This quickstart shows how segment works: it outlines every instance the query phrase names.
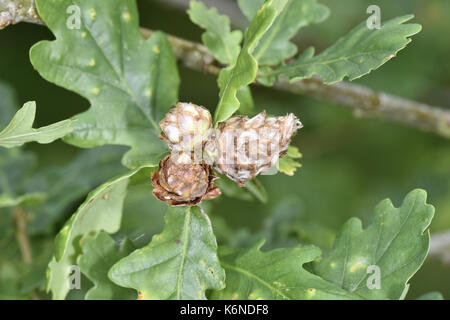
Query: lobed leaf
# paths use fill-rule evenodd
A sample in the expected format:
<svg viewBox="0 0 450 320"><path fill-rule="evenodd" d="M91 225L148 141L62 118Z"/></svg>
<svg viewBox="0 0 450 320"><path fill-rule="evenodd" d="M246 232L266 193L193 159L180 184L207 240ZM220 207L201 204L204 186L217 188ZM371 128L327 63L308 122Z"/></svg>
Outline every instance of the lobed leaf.
<svg viewBox="0 0 450 320"><path fill-rule="evenodd" d="M112 281L121 286L138 290L141 299L205 299L205 289L220 289L224 287L225 274L219 263L216 251L217 245L209 219L198 207L169 207L165 217L165 226L162 233L154 236L150 244L134 252L114 265L109 272L109 276Z"/></svg>
<svg viewBox="0 0 450 320"><path fill-rule="evenodd" d="M78 209L58 234L55 239L55 254L49 265L47 279L47 291L51 291L53 299L64 299L70 290L69 281L69 277L70 267L76 264L76 258L80 253L79 242L82 237L92 232L95 233L103 230L109 233L115 232L119 229L121 220L123 203L130 178L137 172L133 171L103 184L89 194L86 200Z"/></svg>
<svg viewBox="0 0 450 320"><path fill-rule="evenodd" d="M80 147L87 148L110 144L131 146L131 150L125 156L122 163L132 168L144 165L156 165L167 149L167 145L158 139L159 129L158 122L177 101L179 80L175 57L170 44L163 33L157 32L148 40L143 39L139 31L137 7L134 0L111 0L104 2L95 2L87 0L37 0L36 5L40 16L57 38L53 41L42 41L31 47L30 58L35 69L47 80L65 88L74 91L89 100L91 106L89 110L74 117L74 132L65 138L66 142ZM67 25L69 17L64 13L70 5L78 6L81 15L79 28L70 29Z"/></svg>
<svg viewBox="0 0 450 320"><path fill-rule="evenodd" d="M293 176L296 170L302 166L300 163L295 160L295 159L299 159L303 156L302 155L298 149L298 148L293 146L289 146L287 154L282 157L279 159L278 168L279 171L285 173L286 175Z"/></svg>
<svg viewBox="0 0 450 320"><path fill-rule="evenodd" d="M28 142L37 142L43 144L50 143L57 139L61 138L73 131L71 120L65 120L37 129L33 129L32 126L35 119L36 107L35 102L27 102L15 115L11 121L0 133L0 147L10 148L22 146L24 144Z"/></svg>
<svg viewBox="0 0 450 320"><path fill-rule="evenodd" d="M26 178L32 171L36 165L37 160L33 152L24 151L19 148L5 149L0 147L0 207L11 207L32 202L37 202L45 197L44 193L32 191L30 192L24 192L23 187L26 183ZM6 127L10 119L14 117L15 111L15 107L17 103L13 89L5 83L0 82L0 127Z"/></svg>
<svg viewBox="0 0 450 320"><path fill-rule="evenodd" d="M239 109L240 103L237 97L238 90L252 83L256 77L258 69L258 65L257 61L252 55L253 52L260 39L273 23L277 16L282 10L288 0L267 0L261 8L251 23L245 34L242 48L236 61L234 64L222 70L219 75L218 81L220 90L219 95L219 100L215 114L214 119L215 124L227 120L235 112Z"/></svg>
<svg viewBox="0 0 450 320"><path fill-rule="evenodd" d="M213 290L210 299L267 300L324 299L358 299L358 297L351 294L330 282L326 281L304 269L303 265L316 259L320 254L320 248L309 246L285 249L277 249L266 252L259 251L265 241L260 241L249 249L232 249L224 247L219 248L219 255L221 263L226 272L227 277L225 290Z"/></svg>
<svg viewBox="0 0 450 320"><path fill-rule="evenodd" d="M256 113L255 106L253 98L252 93L249 86L245 86L245 87L240 88L237 92L236 96L240 103L239 112L240 114L252 116L257 114Z"/></svg>
<svg viewBox="0 0 450 320"><path fill-rule="evenodd" d="M395 208L389 200L384 200L376 207L374 221L367 229L362 229L361 222L358 218L349 219L337 237L332 251L314 265L315 273L352 293L366 299L401 299L407 291L407 282L421 266L429 250L429 234L427 230L434 214L434 208L426 203L426 192L422 190L414 190L406 196L400 208ZM380 269L380 288L371 288L366 284L373 272L368 266L374 266Z"/></svg>
<svg viewBox="0 0 450 320"><path fill-rule="evenodd" d="M191 0L188 12L191 21L206 30L202 37L202 42L212 53L217 60L221 63L230 66L235 63L241 49L240 44L242 37L242 32L238 30L230 31L230 22L228 17L223 15L219 15L216 8L207 9L205 5L201 2ZM240 110L242 114L253 114L254 104L252 95L249 86L244 86L237 91L236 96L240 103Z"/></svg>
<svg viewBox="0 0 450 320"><path fill-rule="evenodd" d="M272 84L277 80L279 76L285 76L294 81L306 78L310 78L315 75L320 76L325 83L334 83L342 80L347 77L351 80L358 78L381 66L392 58L411 41L410 37L421 30L420 24L403 24L412 19L414 15L408 15L395 18L385 22L380 29L369 29L365 21L358 26L345 36L340 39L333 45L318 55L314 56L314 48L311 47L306 50L293 62L275 69L266 68L260 72L259 79L266 84Z"/></svg>
<svg viewBox="0 0 450 320"><path fill-rule="evenodd" d="M268 31L264 35L255 49L253 54L260 65L277 65L289 58L293 57L297 52L297 46L289 40L296 35L300 29L314 23L319 23L324 21L329 15L329 9L325 6L316 2L316 0L289 0ZM258 9L264 1L262 0L239 0L238 3L241 9L248 19L252 20Z"/></svg>
<svg viewBox="0 0 450 320"><path fill-rule="evenodd" d="M115 241L105 232L101 232L96 235L85 237L81 243L82 254L78 258L78 264L82 272L94 283L94 287L87 292L85 298L87 300L115 300L136 299L136 291L117 286L108 279L108 270L118 261L132 252L134 247L130 242L126 240L122 242L121 246L117 250Z"/></svg>
<svg viewBox="0 0 450 320"><path fill-rule="evenodd" d="M228 17L223 15L219 15L216 8L207 9L207 8L202 2L196 1L190 1L190 9L187 11L192 22L206 30L202 35L202 41L220 63L230 65L234 63L240 51L240 43L242 39L242 32L238 30L234 31L230 31L230 22Z"/></svg>

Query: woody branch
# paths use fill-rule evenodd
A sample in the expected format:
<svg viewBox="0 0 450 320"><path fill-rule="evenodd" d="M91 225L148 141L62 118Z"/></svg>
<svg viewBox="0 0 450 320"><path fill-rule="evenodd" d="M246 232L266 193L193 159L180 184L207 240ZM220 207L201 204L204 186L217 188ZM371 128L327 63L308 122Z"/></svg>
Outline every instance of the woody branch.
<svg viewBox="0 0 450 320"><path fill-rule="evenodd" d="M382 92L376 91L361 85L353 84L345 81L335 84L327 85L317 78L305 79L291 83L288 79L280 78L274 85L275 89L301 95L307 95L321 100L340 105L353 109L356 115L360 117L375 117L399 123L436 134L450 139L450 110L418 102ZM169 39L177 57L186 67L214 75L218 75L221 68L209 50L201 44L185 40L178 37L169 35ZM36 13L33 0L0 0L0 29L5 26L23 21L27 22L43 24ZM146 39L151 36L154 31L141 27L141 32Z"/></svg>

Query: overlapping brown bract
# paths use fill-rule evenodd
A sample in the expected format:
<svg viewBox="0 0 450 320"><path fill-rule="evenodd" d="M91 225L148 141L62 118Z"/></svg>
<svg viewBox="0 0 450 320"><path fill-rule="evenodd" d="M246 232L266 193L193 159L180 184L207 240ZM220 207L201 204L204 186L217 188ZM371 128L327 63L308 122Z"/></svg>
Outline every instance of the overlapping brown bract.
<svg viewBox="0 0 450 320"><path fill-rule="evenodd" d="M257 175L265 172L277 164L280 157L286 153L292 137L302 125L293 113L282 117L274 117L266 118L265 110L251 119L246 116L235 116L220 124L218 129L212 129L211 116L206 108L189 103L178 103L176 107L171 110L159 124L162 130L161 138L168 143L171 154L163 159L159 164L158 170L152 174L153 193L157 198L174 206L195 205L206 199L212 199L220 195L220 190L215 186L213 168L243 186L245 181L251 180Z"/></svg>
<svg viewBox="0 0 450 320"><path fill-rule="evenodd" d="M200 143L207 140L212 125L211 122L211 114L206 108L190 103L183 103L179 102L176 107L171 109L160 123L160 125L162 132L160 137L168 143L170 149L173 150L191 152Z"/></svg>
<svg viewBox="0 0 450 320"><path fill-rule="evenodd" d="M286 116L266 118L266 112L264 111L250 119L246 116L235 116L224 122L219 125L219 133L213 138L208 141L205 146L205 150L207 154L215 154L208 158L214 158L214 168L219 172L225 175L242 186L244 182L252 179L259 174L265 172L277 164L280 157L286 153L292 137L302 125L293 113Z"/></svg>
<svg viewBox="0 0 450 320"><path fill-rule="evenodd" d="M195 205L204 200L212 199L218 196L221 192L214 183L215 178L212 167L203 162L202 164L192 164L178 163L178 161L173 161L169 154L160 162L158 170L152 174L152 183L154 187L153 194L159 199L168 203L173 206Z"/></svg>

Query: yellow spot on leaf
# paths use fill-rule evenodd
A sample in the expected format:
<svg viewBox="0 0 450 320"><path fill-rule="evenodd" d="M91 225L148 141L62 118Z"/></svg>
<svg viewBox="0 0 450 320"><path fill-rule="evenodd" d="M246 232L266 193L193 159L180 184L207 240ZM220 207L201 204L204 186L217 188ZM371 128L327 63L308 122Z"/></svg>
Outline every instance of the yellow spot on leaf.
<svg viewBox="0 0 450 320"><path fill-rule="evenodd" d="M130 13L129 12L125 12L123 15L123 17L125 21L129 21L131 17Z"/></svg>
<svg viewBox="0 0 450 320"><path fill-rule="evenodd" d="M92 93L97 95L97 93L98 95L100 91L98 87L97 89L96 87L92 89Z"/></svg>
<svg viewBox="0 0 450 320"><path fill-rule="evenodd" d="M159 46L155 46L153 49L153 51L157 54L161 53L160 52L160 50Z"/></svg>
<svg viewBox="0 0 450 320"><path fill-rule="evenodd" d="M96 65L96 63L94 59L91 59L89 63L89 67L90 66L92 67Z"/></svg>
<svg viewBox="0 0 450 320"><path fill-rule="evenodd" d="M95 10L94 9L90 9L89 12L90 17L93 21L94 20L97 18L97 14Z"/></svg>
<svg viewBox="0 0 450 320"><path fill-rule="evenodd" d="M316 289L314 288L309 288L307 291L308 295L310 296L314 296L316 293Z"/></svg>
<svg viewBox="0 0 450 320"><path fill-rule="evenodd" d="M350 267L350 272L354 272L358 269L364 266L362 265L364 264L358 263Z"/></svg>
<svg viewBox="0 0 450 320"><path fill-rule="evenodd" d="M353 263L352 263L350 268L349 269L350 272L354 272L359 269L364 268L368 262L366 258L362 257L359 257L354 260L357 260Z"/></svg>

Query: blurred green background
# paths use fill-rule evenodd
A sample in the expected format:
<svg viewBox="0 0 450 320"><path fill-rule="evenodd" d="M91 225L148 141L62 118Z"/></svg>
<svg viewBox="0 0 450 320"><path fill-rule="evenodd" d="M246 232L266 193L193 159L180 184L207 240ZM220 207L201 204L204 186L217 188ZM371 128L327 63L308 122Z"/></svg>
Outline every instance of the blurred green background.
<svg viewBox="0 0 450 320"><path fill-rule="evenodd" d="M369 224L375 205L383 199L389 198L399 207L404 196L414 188L422 188L428 191L428 202L437 207L430 234L450 230L450 140L378 119L357 119L348 108L326 103L306 97L292 95L267 88L253 86L252 90L258 110L266 109L272 114L280 116L293 111L305 125L292 142L303 152L302 166L293 177L281 174L259 178L268 192L268 202L246 201L224 196L205 204L205 208L212 217L219 242L234 245L246 244L256 236L265 236L268 240L267 247L293 244L299 241L316 243L325 251L330 248L336 231L352 216L360 217L365 225ZM450 37L450 2L445 0L398 0L394 1L352 0L341 1L319 0L331 9L331 16L324 23L303 29L295 39L301 49L313 44L319 52L367 17L366 8L372 4L380 5L382 20L410 13L415 14L414 22L422 24L423 29L396 58L357 82L372 88L438 106L449 107L450 97ZM40 40L54 38L45 27L23 23L0 31L0 80L13 88L17 95L18 107L28 100L37 100L37 125L41 126L65 119L88 108L88 102L79 96L45 81L33 70L28 57L29 48ZM138 247L148 242L153 234L161 230L165 205L153 199L149 185L129 191L125 207L125 220L117 238L129 236ZM183 9L189 1L163 1L139 0L141 25L199 42L201 30L191 23ZM218 91L215 77L192 71L180 66L181 83L180 100L201 104L213 109L217 102ZM414 298L429 291L439 290L447 300L450 296L450 268L437 259L427 258L425 264L412 280L408 298ZM25 149L37 153L37 170L64 165L76 157L80 150L59 141L48 145L28 144ZM40 268L31 282L42 288L46 259L50 256L53 235L84 198L81 196L60 214L50 234L35 236L46 244L35 253L42 256ZM245 27L245 19L232 10L235 27ZM14 297L27 295L24 284L11 283L18 293ZM6 258L0 251L0 264L4 277L14 273L5 272ZM235 7L234 1L221 0L227 9Z"/></svg>

